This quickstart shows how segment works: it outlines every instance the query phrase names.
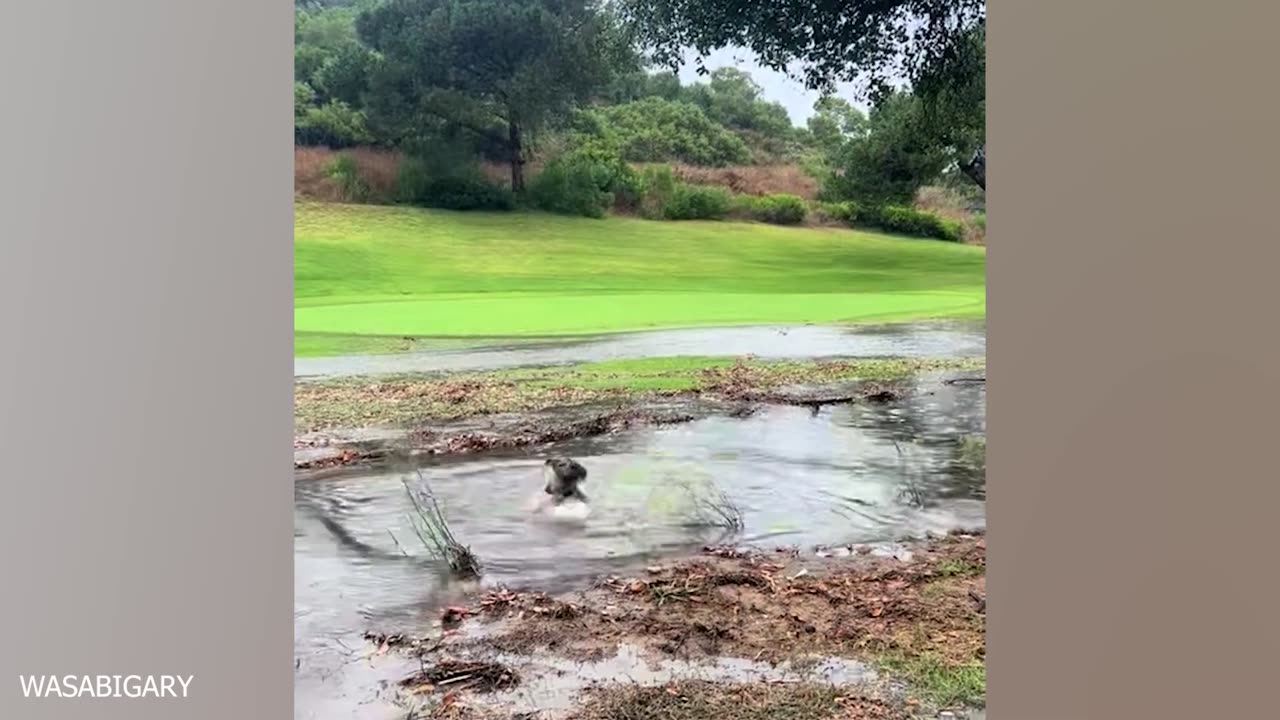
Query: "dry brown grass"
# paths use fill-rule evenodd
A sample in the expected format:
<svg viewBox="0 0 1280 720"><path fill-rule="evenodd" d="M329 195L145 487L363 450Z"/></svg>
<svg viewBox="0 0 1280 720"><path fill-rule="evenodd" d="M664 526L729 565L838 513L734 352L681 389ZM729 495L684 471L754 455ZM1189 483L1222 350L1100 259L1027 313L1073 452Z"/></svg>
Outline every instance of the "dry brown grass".
<svg viewBox="0 0 1280 720"><path fill-rule="evenodd" d="M388 202L395 197L402 154L397 151L372 148L354 148L338 151L320 147L305 147L295 146L295 196L306 199L333 202L349 202L342 188L328 173L331 163L342 153L353 158L361 176L369 186L371 193L368 202L379 203Z"/></svg>
<svg viewBox="0 0 1280 720"><path fill-rule="evenodd" d="M933 213L947 219L961 222L965 228L965 242L985 246L985 226L977 222L973 213L960 195L943 187L928 186L918 190L914 204L916 209Z"/></svg>
<svg viewBox="0 0 1280 720"><path fill-rule="evenodd" d="M786 164L772 165L748 165L717 168L693 166L682 164L672 164L677 179L689 183L724 187L735 193L756 196L782 193L795 195L810 200L815 199L819 190L818 181L797 165Z"/></svg>
<svg viewBox="0 0 1280 720"><path fill-rule="evenodd" d="M361 174L373 191L372 202L386 202L395 196L399 168L404 156L399 151L368 148L355 148L339 151L321 147L295 147L295 194L305 199L334 202L344 202L342 189L328 174L328 168L338 154L349 154L354 158ZM739 194L758 195L782 193L793 194L812 201L818 193L818 182L798 166L784 164L714 168L674 164L673 169L678 179L689 183L721 186ZM510 166L504 163L484 162L480 167L485 176L497 184L510 183ZM535 158L525 166L526 181L536 177L542 169L543 161Z"/></svg>

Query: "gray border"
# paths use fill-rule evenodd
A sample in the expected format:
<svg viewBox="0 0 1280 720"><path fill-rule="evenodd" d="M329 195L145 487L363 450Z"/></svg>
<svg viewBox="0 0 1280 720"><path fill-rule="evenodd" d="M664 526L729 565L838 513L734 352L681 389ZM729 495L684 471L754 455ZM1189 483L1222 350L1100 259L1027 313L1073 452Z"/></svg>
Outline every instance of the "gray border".
<svg viewBox="0 0 1280 720"><path fill-rule="evenodd" d="M5 350L0 355L0 434L7 448L2 527L5 555L0 634L0 718L282 718L292 713L291 395L292 380L291 7L283 1L93 3L41 0L11 4L0 27L4 149L0 183L0 313ZM24 700L18 674L194 674L188 700Z"/></svg>
<svg viewBox="0 0 1280 720"><path fill-rule="evenodd" d="M1277 255L1274 209L1276 153L1273 31L1279 8L1263 3L1107 2L1042 3L1002 0L990 5L990 155L993 165L988 296L989 368L989 710L992 718L1256 718L1276 716L1273 678L1280 639L1275 607L1276 403L1280 402L1274 284Z"/></svg>

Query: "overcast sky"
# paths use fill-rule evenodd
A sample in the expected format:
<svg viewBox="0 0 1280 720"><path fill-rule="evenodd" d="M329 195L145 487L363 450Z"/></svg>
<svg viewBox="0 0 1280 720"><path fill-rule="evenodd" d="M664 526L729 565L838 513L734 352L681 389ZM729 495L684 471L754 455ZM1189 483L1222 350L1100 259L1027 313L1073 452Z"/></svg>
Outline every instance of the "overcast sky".
<svg viewBox="0 0 1280 720"><path fill-rule="evenodd" d="M790 79L786 74L762 67L755 61L754 53L744 50L725 49L712 52L704 61L709 70L727 66L738 68L749 73L762 88L765 98L781 103L785 107L793 122L798 125L804 125L807 119L813 112L813 105L819 97L818 93L806 89L802 81ZM683 85L704 80L696 73L696 53L690 53L679 73ZM836 94L866 111L865 104L855 99L850 84L838 85Z"/></svg>

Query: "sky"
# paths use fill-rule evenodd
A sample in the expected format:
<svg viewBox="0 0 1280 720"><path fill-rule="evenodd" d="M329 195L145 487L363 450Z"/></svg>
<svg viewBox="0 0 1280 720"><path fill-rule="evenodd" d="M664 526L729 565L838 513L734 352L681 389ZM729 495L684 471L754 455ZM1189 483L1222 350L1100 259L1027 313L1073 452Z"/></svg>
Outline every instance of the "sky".
<svg viewBox="0 0 1280 720"><path fill-rule="evenodd" d="M786 74L763 67L756 62L754 54L747 50L735 49L723 49L711 52L704 60L708 70L729 66L748 72L761 88L766 99L781 103L786 109L793 123L802 127L813 113L813 106L819 96L817 92L806 89L802 81L789 78ZM706 80L697 74L695 65L696 53L690 53L678 74L683 85ZM851 84L845 83L837 86L836 94L865 112L867 108L865 103L856 99Z"/></svg>

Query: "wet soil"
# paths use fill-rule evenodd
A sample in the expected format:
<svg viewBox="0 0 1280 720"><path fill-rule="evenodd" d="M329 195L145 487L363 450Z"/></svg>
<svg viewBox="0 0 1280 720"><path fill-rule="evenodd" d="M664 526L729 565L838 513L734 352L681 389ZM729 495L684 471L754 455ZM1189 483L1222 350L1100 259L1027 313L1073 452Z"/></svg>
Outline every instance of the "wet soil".
<svg viewBox="0 0 1280 720"><path fill-rule="evenodd" d="M711 720L734 708L733 717L786 718L902 718L935 716L940 707L982 704L985 684L985 539L980 532L958 532L894 547L859 546L840 553L801 554L795 551L709 547L697 556L651 566L639 575L603 577L588 590L553 596L533 590L490 589L466 605L447 609L439 632L427 637L369 635L380 653L393 652L417 658L424 668L400 683L435 695L429 711L440 717L516 717L533 709L550 718L680 718ZM477 691L453 692L446 684L460 676ZM512 691L524 674L537 686L522 695ZM496 688L507 693L477 702L477 693L490 693ZM977 672L978 680L959 684L954 677ZM566 660L557 679L553 658Z"/></svg>
<svg viewBox="0 0 1280 720"><path fill-rule="evenodd" d="M680 424L716 415L738 418L750 417L766 405L804 406L816 412L822 406L852 403L881 404L896 402L919 390L911 384L897 381L826 380L862 367L842 362L818 364L803 375L812 379L804 383L788 382L799 376L794 370L758 366L741 361L729 367L701 370L699 387L686 391L655 393L617 393L612 401L580 399L578 403L558 404L526 412L477 412L450 419L425 419L402 428L329 429L303 433L294 439L295 469L311 474L337 467L344 467L394 458L447 455L538 447L565 440L609 434L640 428ZM461 404L471 393L484 392L484 383L456 383L445 379L410 392L454 395ZM970 374L947 378L944 382L981 383L984 379ZM302 394L298 402L305 406L310 396ZM381 384L372 394L385 395ZM387 401L373 396L371 404Z"/></svg>

